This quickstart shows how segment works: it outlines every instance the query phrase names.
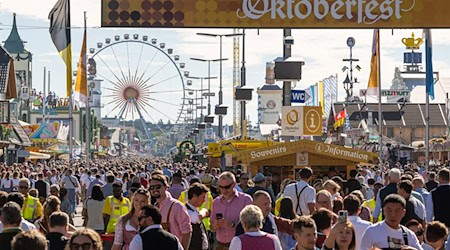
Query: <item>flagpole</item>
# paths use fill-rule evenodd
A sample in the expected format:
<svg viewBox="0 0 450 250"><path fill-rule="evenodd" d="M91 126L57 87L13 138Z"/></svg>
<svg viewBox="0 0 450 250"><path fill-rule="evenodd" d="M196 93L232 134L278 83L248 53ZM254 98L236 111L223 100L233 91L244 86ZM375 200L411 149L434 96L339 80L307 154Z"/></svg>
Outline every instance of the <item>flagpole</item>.
<svg viewBox="0 0 450 250"><path fill-rule="evenodd" d="M378 77L378 114L379 134L379 152L380 162L381 164L382 149L383 145L382 138L382 125L383 121L382 114L382 107L381 100L382 102L381 89L381 61L380 46L381 42L380 37L381 37L380 33L381 33L379 29L377 33L378 35L378 41L377 52L376 52L378 56L377 57L378 63L377 61L378 67L378 73L377 71Z"/></svg>
<svg viewBox="0 0 450 250"><path fill-rule="evenodd" d="M48 78L47 80L48 84L48 88L47 95L49 98L50 94L50 80L51 74L49 69L48 74ZM50 121L50 114L46 114L47 116L47 120Z"/></svg>
<svg viewBox="0 0 450 250"><path fill-rule="evenodd" d="M429 95L427 90L426 93L426 97L425 116L425 120L426 124L425 133L425 144L426 148L425 157L425 169L428 170L429 168L429 139L430 141L429 134Z"/></svg>
<svg viewBox="0 0 450 250"><path fill-rule="evenodd" d="M45 104L46 100L46 73L47 75L46 71L46 67L44 67L44 71L43 86L43 93L42 110L42 124L45 124L45 120L46 106Z"/></svg>
<svg viewBox="0 0 450 250"><path fill-rule="evenodd" d="M90 151L90 147L91 143L90 138L91 131L90 110L89 101L90 103L90 89L89 86L87 90L86 105L86 122L87 126L86 141L86 166L89 170ZM86 30L87 23L86 25L87 19L87 13L85 10L84 15L84 34L86 41L87 39L87 28ZM86 65L82 65L82 67L86 67ZM87 75L82 75L82 77L86 76L87 78Z"/></svg>

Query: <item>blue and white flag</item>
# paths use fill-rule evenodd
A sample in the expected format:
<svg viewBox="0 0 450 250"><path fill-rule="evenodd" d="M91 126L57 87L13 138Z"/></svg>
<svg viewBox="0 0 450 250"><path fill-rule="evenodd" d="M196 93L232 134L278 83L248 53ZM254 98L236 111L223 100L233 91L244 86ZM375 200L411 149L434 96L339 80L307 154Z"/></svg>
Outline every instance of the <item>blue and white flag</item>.
<svg viewBox="0 0 450 250"><path fill-rule="evenodd" d="M430 96L433 101L434 99L434 75L432 61L432 39L431 30L429 29L425 29L424 31L425 35L426 51L426 93Z"/></svg>

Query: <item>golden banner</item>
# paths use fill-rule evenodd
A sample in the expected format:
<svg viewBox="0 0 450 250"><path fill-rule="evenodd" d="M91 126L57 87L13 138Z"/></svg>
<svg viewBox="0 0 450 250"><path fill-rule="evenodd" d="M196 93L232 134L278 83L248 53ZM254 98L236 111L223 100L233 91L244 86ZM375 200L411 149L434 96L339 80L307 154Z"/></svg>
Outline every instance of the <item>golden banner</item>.
<svg viewBox="0 0 450 250"><path fill-rule="evenodd" d="M298 152L308 153L312 155L319 155L348 161L358 163L375 163L377 160L378 154L361 150L346 148L346 147L307 140L300 140L298 141L278 144L267 147L256 149L251 149L244 151L237 152L235 155L236 159L242 161L242 163L249 164L253 162L261 161L270 159L300 153Z"/></svg>
<svg viewBox="0 0 450 250"><path fill-rule="evenodd" d="M218 28L450 28L450 19L447 15L450 4L450 0L102 0L102 27L167 27Z"/></svg>

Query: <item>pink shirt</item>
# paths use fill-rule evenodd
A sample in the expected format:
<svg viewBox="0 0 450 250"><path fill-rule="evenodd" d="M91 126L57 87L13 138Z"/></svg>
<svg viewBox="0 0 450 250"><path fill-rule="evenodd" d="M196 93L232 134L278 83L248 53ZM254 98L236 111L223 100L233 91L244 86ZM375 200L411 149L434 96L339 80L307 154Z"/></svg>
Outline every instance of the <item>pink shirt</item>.
<svg viewBox="0 0 450 250"><path fill-rule="evenodd" d="M174 203L171 210L170 215L169 221L170 227L170 233L174 234L182 242L182 235L192 232L191 220L187 210L186 206L179 201L171 197L170 193L166 192L167 198L160 203L159 207L162 217L162 223L167 222L168 215L171 204Z"/></svg>
<svg viewBox="0 0 450 250"><path fill-rule="evenodd" d="M212 224L217 220L216 215L222 212L223 218L236 224L240 221L239 215L243 208L247 205L252 204L252 198L247 194L235 191L235 195L231 201L226 201L222 195L214 199L212 207L211 215L210 219ZM235 235L235 228L219 228L216 232L216 237L219 242L224 243L230 243L232 239Z"/></svg>

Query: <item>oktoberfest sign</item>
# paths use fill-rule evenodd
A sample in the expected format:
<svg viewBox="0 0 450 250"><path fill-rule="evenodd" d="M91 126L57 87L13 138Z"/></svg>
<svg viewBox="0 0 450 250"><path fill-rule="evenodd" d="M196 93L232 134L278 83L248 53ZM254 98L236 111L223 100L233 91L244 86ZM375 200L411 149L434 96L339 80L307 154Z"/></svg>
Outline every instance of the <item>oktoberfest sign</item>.
<svg viewBox="0 0 450 250"><path fill-rule="evenodd" d="M163 27L250 28L450 28L450 18L448 18L449 0L102 0L102 27Z"/></svg>
<svg viewBox="0 0 450 250"><path fill-rule="evenodd" d="M299 106L282 106L281 134L284 136L303 136L301 135L309 136L322 135L322 112L321 107Z"/></svg>

